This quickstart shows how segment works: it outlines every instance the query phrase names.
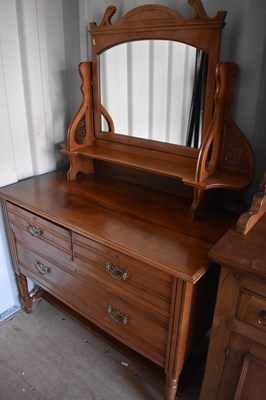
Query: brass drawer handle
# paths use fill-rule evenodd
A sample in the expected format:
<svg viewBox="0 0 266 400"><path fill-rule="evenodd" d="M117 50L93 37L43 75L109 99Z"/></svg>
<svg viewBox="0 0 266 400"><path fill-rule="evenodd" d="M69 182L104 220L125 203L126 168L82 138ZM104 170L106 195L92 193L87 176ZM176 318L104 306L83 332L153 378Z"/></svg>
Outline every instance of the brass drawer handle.
<svg viewBox="0 0 266 400"><path fill-rule="evenodd" d="M259 315L258 322L261 326L266 326L266 310L262 310Z"/></svg>
<svg viewBox="0 0 266 400"><path fill-rule="evenodd" d="M38 260L35 260L34 262L34 266L37 271L42 275L48 274L51 270L50 267L47 266L42 263Z"/></svg>
<svg viewBox="0 0 266 400"><path fill-rule="evenodd" d="M119 280L125 280L129 278L129 275L128 270L123 270L118 267L119 266L111 265L113 264L109 261L108 260L105 264L105 270L109 272L112 277Z"/></svg>
<svg viewBox="0 0 266 400"><path fill-rule="evenodd" d="M27 231L32 235L30 236L36 237L40 237L42 235L43 231L38 227L31 224L30 223L27 227Z"/></svg>
<svg viewBox="0 0 266 400"><path fill-rule="evenodd" d="M109 305L107 311L108 313L115 322L119 324L124 324L125 326L128 322L128 315L122 313L118 310L113 308L112 305Z"/></svg>

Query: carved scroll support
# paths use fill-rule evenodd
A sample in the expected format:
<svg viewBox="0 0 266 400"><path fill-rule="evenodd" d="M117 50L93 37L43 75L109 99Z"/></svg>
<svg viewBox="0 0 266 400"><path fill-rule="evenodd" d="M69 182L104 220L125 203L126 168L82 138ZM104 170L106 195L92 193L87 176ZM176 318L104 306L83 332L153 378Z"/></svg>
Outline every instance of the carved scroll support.
<svg viewBox="0 0 266 400"><path fill-rule="evenodd" d="M226 182L226 179L217 186L231 187L235 187L248 185L252 177L254 162L254 158L252 150L248 142L243 134L231 118L230 111L231 105L234 97L233 88L234 83L239 71L237 64L228 62L218 63L216 74L216 80L217 84L215 96L215 107L213 119L208 132L200 150L196 174L196 182L205 182L206 188L210 187L206 179L219 172L225 178L232 173L240 173L245 179L243 184L235 182L235 184Z"/></svg>
<svg viewBox="0 0 266 400"><path fill-rule="evenodd" d="M83 99L82 104L77 112L70 125L68 132L67 144L62 146L61 151L68 156L70 167L67 174L68 180L74 180L79 172L90 174L94 172L94 167L93 160L90 159L81 155L83 149L87 147L92 147L94 143L93 107L91 87L92 83L91 70L91 62L84 62L79 65L79 70L82 80L81 88ZM109 132L114 132L115 130L113 121L110 115L105 108L101 105L101 113L105 119L106 123L107 123Z"/></svg>
<svg viewBox="0 0 266 400"><path fill-rule="evenodd" d="M70 166L67 176L70 181L76 178L78 172L91 173L94 171L92 160L83 157L75 153L86 147L93 145L94 137L93 115L93 111L91 87L91 62L84 62L79 65L79 70L82 80L81 88L83 99L82 104L77 112L70 125L68 132L67 145L62 147L62 152L67 155L68 155Z"/></svg>
<svg viewBox="0 0 266 400"><path fill-rule="evenodd" d="M195 187L194 194L194 200L191 209L190 215L194 217L202 198L202 191L213 188L223 188L233 190L243 191L250 183L253 175L254 163L254 156L250 144L232 119L230 113L230 108L234 97L233 88L234 83L239 71L237 64L228 62L218 63L216 74L216 86L214 115L207 134L204 139L199 154L195 176L195 180L191 185Z"/></svg>
<svg viewBox="0 0 266 400"><path fill-rule="evenodd" d="M69 127L68 134L66 150L70 151L74 151L79 149L85 146L89 146L93 144L93 124L92 105L91 82L91 62L84 62L79 65L79 71L82 79L82 83L81 88L83 99L82 104L73 119Z"/></svg>

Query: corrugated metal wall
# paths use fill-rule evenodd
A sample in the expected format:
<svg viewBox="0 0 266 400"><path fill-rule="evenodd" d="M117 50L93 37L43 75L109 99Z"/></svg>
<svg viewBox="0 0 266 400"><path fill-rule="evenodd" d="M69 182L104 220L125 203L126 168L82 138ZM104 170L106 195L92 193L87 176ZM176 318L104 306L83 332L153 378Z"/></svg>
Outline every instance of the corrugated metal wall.
<svg viewBox="0 0 266 400"><path fill-rule="evenodd" d="M73 4L73 0L57 0L50 2L43 0L1 0L0 5L0 133L1 142L0 151L0 186L4 186L33 175L40 174L56 169L56 144L65 141L69 120L67 113L73 102L79 98L79 78L77 70L77 66L80 60L79 45L79 33L78 0ZM18 304L18 294L10 259L3 220L0 212L0 314ZM75 77L70 81L75 83L76 92L69 96L68 87L68 79L72 72L71 61L75 66ZM71 24L65 24L66 17L71 15ZM71 36L71 41L64 41ZM78 108L78 102L74 109Z"/></svg>

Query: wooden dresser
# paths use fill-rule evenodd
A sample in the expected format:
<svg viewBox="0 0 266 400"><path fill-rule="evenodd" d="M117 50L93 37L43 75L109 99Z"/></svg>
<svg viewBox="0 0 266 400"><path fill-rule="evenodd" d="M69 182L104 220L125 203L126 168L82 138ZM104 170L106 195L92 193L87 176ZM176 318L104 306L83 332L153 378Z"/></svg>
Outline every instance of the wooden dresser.
<svg viewBox="0 0 266 400"><path fill-rule="evenodd" d="M0 193L6 218L13 258L21 289L25 310L30 313L33 299L41 295L41 290L31 297L28 292L27 277L42 288L116 339L164 369L166 376L166 400L175 400L180 373L186 360L210 327L216 294L215 269L208 257L209 250L235 222L230 213L210 207L208 202L215 191L217 195L212 204L226 204L225 191L242 194L252 180L254 159L250 144L231 118L230 107L234 97L233 86L239 70L237 65L229 62L219 63L220 42L226 11L218 11L215 17L208 16L200 0L188 0L193 16L187 18L163 5L152 4L136 7L113 24L112 19L116 11L114 5L106 8L101 24L91 22L90 27L92 60L80 64L83 101L71 123L62 152L68 156L69 171L57 171L23 181L2 189ZM109 50L118 48L120 62L116 68ZM132 90L135 81L140 81L140 90ZM192 62L188 63L187 51L193 54ZM192 88L189 94L184 94L183 86ZM112 99L117 103L115 110L111 107ZM171 139L169 125L174 126ZM139 71L139 79L132 80ZM183 83L189 76L189 85ZM185 60L179 61L182 53Z"/></svg>
<svg viewBox="0 0 266 400"><path fill-rule="evenodd" d="M266 174L259 192L254 198L250 211L241 216L236 227L230 230L210 251L210 257L222 266L216 307L205 375L200 398L202 400L259 400L265 398L266 388L266 212L266 198L265 194Z"/></svg>
<svg viewBox="0 0 266 400"><path fill-rule="evenodd" d="M7 222L16 271L20 283L25 309L30 313L34 296L30 297L27 288L28 277L41 287L120 341L165 369L168 379L167 400L174 399L178 378L184 363L194 346L199 342L210 325L214 303L213 292L215 287L208 257L208 252L212 246L232 224L232 218L228 215L211 211L194 221L187 219L190 201L150 188L97 174L90 176L81 175L74 181L66 180L66 171L58 171L23 181L2 189L0 193Z"/></svg>

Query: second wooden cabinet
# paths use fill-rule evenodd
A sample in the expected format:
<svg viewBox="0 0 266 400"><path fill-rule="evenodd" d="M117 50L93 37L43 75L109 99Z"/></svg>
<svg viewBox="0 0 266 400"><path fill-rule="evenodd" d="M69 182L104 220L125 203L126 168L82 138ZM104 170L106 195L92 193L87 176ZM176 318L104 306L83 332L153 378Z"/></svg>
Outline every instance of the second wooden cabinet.
<svg viewBox="0 0 266 400"><path fill-rule="evenodd" d="M233 228L218 242L210 252L210 256L222 266L216 307L205 375L202 388L200 400L260 400L265 398L266 392L266 254L265 249L266 213L261 218L247 235L243 235Z"/></svg>

